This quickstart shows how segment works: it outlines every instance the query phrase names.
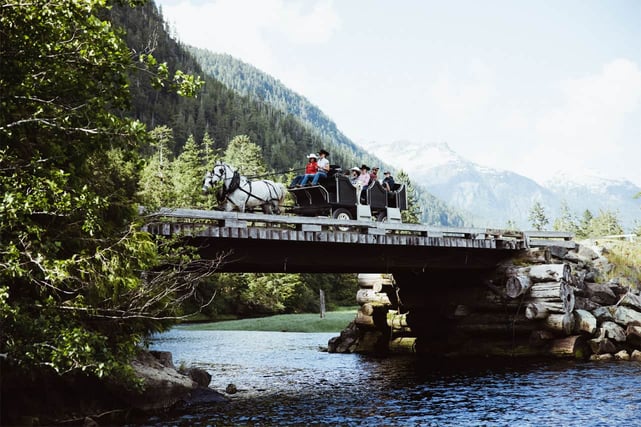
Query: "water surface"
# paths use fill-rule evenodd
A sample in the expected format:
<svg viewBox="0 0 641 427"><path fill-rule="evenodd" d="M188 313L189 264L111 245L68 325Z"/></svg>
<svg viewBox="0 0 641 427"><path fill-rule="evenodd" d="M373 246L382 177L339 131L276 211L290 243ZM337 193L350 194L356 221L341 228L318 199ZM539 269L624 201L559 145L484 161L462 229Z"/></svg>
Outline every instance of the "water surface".
<svg viewBox="0 0 641 427"><path fill-rule="evenodd" d="M322 425L363 426L641 426L641 364L636 362L510 361L495 362L487 360L438 361L409 355L384 358L349 354L330 354L319 350L335 333L296 333L228 331L190 331L177 328L155 337L152 349L172 351L175 365L197 366L205 369L213 375L210 387L222 393L230 382L237 386L238 394L228 395L230 402L190 407L187 413L177 412L148 419L140 425L153 426Z"/></svg>

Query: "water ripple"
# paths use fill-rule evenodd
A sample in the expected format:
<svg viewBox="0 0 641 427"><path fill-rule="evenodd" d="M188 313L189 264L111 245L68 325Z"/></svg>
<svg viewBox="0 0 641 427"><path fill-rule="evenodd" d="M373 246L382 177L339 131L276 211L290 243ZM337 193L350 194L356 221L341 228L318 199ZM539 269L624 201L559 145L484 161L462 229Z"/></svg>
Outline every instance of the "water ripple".
<svg viewBox="0 0 641 427"><path fill-rule="evenodd" d="M236 384L240 392L231 396L228 403L192 408L189 414L177 413L145 420L138 426L269 426L273 425L344 426L600 426L640 425L641 401L638 383L641 367L639 363L594 363L567 361L512 361L497 363L485 360L440 361L411 356L381 357L329 354L318 351L335 334L306 334L269 332L193 331L175 329L154 338L153 349L172 351L175 363L204 368L213 375L211 388L221 391L230 383Z"/></svg>

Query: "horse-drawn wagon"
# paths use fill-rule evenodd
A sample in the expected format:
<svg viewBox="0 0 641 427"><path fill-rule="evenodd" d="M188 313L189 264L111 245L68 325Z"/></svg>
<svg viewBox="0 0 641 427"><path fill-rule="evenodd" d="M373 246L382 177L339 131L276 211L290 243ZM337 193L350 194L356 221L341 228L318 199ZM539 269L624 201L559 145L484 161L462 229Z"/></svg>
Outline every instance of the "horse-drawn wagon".
<svg viewBox="0 0 641 427"><path fill-rule="evenodd" d="M392 191L386 191L377 180L365 190L351 183L348 177L342 174L340 168L332 167L328 176L320 180L318 184L288 189L294 198L294 206L287 209L290 213L303 216L330 216L337 219L345 220L349 219L370 220L374 218L379 221L401 222L401 211L407 209L406 185L396 183ZM223 183L217 195L225 211L237 210L243 212L259 208L265 213L280 213L285 199L285 189L283 185L269 180L250 181L231 166L222 162L217 162L211 172L207 172L203 185L203 191L208 192L219 182Z"/></svg>
<svg viewBox="0 0 641 427"><path fill-rule="evenodd" d="M289 210L297 215L308 216L330 216L337 219L369 219L374 218L378 221L391 221L400 222L400 211L407 209L407 200L405 184L396 184L391 191L386 191L377 180L365 190L352 184L347 176L343 175L339 168L333 167L327 177L319 180L319 185L290 188L289 190L295 200L295 206Z"/></svg>

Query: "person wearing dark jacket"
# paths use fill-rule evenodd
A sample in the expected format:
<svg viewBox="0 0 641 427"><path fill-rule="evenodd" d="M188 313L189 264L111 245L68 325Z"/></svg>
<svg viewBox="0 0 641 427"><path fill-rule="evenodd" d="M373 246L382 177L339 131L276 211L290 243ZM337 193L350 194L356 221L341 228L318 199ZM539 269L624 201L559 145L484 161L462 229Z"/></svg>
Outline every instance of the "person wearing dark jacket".
<svg viewBox="0 0 641 427"><path fill-rule="evenodd" d="M384 178L382 182L382 185L386 191L392 191L394 188L395 183L394 180L389 171L385 171L384 174Z"/></svg>

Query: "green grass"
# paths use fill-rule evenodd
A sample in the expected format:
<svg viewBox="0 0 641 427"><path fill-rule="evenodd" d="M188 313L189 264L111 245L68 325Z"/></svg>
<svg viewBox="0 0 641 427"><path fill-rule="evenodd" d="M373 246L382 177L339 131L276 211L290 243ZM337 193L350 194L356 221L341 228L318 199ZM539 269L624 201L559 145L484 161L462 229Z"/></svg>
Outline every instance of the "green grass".
<svg viewBox="0 0 641 427"><path fill-rule="evenodd" d="M193 330L227 330L260 331L303 332L340 332L355 318L356 310L355 306L325 313L327 314L323 320L318 313L292 314L276 315L268 317L193 324L186 324L179 326L180 329Z"/></svg>
<svg viewBox="0 0 641 427"><path fill-rule="evenodd" d="M598 243L603 245L609 250L606 254L607 259L614 265L614 270L605 275L605 279L620 278L623 285L632 287L634 289L638 289L641 282L641 246L638 242L598 240Z"/></svg>

